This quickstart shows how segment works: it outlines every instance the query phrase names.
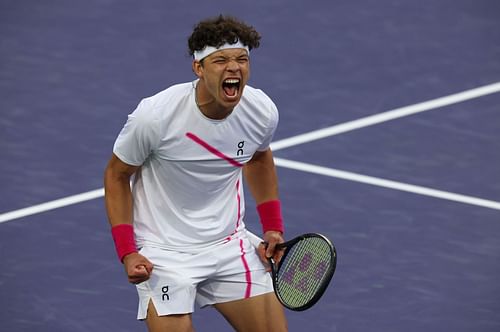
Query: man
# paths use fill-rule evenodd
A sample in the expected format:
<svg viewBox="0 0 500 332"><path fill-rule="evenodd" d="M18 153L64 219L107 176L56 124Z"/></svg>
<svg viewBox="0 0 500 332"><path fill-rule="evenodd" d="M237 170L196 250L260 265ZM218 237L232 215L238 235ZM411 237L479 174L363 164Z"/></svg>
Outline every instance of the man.
<svg viewBox="0 0 500 332"><path fill-rule="evenodd" d="M191 319L195 301L201 306L213 305L237 331L286 331L286 321L283 309L274 295L269 274L263 262L269 257L279 260L282 253L275 249L276 244L284 242L276 173L269 145L277 125L278 117L276 106L263 92L246 85L249 78L250 50L259 47L260 36L252 27L231 17L221 16L198 23L188 41L190 53L194 58L192 68L198 79L193 82L175 85L151 97L142 100L127 122L116 140L111 158L105 172L106 207L118 256L123 263L130 282L136 284L139 296L138 319L146 320L149 331L194 331ZM249 239L243 219L244 209L243 177L256 203L263 230L263 238L267 246L260 244L257 252Z"/></svg>

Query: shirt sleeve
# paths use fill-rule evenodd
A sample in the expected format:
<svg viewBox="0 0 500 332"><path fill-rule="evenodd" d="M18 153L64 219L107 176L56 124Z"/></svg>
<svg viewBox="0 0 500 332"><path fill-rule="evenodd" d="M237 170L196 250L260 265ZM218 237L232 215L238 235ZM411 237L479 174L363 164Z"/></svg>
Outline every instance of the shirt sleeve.
<svg viewBox="0 0 500 332"><path fill-rule="evenodd" d="M153 108L148 100L144 99L139 104L135 110L129 115L126 123L122 129L115 142L113 149L113 153L122 161L133 166L140 166L157 147L159 142L159 121L154 116Z"/></svg>
<svg viewBox="0 0 500 332"><path fill-rule="evenodd" d="M278 110L275 104L271 102L270 109L270 114L267 133L263 140L262 144L261 144L257 150L260 151L265 151L269 148L278 125L279 119L279 115Z"/></svg>

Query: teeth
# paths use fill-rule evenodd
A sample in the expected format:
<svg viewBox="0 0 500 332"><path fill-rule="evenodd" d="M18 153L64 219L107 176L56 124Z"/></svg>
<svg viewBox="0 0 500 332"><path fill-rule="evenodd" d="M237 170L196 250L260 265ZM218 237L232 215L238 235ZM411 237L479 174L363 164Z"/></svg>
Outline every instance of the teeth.
<svg viewBox="0 0 500 332"><path fill-rule="evenodd" d="M228 79L224 81L224 83L229 84L235 84L239 83L239 79Z"/></svg>

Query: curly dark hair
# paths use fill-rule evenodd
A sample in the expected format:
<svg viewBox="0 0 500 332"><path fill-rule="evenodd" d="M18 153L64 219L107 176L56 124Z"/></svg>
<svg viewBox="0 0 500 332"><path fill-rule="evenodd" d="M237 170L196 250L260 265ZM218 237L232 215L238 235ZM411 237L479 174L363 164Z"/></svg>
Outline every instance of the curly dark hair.
<svg viewBox="0 0 500 332"><path fill-rule="evenodd" d="M259 48L261 36L254 28L235 18L230 16L219 15L218 17L210 18L202 21L197 24L188 40L189 53L191 56L195 53L193 52L202 50L207 46L219 47L226 43L232 44L237 42L238 40L250 49Z"/></svg>

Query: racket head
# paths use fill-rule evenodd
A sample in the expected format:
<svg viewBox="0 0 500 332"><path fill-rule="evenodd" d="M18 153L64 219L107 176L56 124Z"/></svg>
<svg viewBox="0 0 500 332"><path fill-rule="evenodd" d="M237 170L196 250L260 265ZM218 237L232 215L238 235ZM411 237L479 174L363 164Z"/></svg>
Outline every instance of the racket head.
<svg viewBox="0 0 500 332"><path fill-rule="evenodd" d="M278 299L286 308L296 311L302 311L310 308L321 298L328 286L332 278L335 271L337 259L336 249L330 240L321 234L313 233L306 233L278 246L285 249L283 255L280 261L277 265L271 260L271 268L274 289Z"/></svg>

